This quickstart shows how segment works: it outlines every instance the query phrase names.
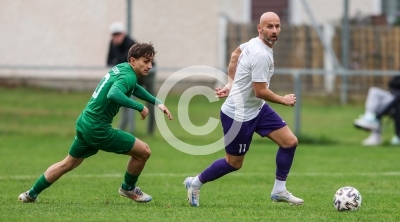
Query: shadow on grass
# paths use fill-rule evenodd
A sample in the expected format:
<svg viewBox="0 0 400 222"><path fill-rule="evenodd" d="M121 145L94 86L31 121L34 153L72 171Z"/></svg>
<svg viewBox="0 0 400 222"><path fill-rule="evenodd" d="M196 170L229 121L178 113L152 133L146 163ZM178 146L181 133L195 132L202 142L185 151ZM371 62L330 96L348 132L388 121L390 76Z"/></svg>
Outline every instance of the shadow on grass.
<svg viewBox="0 0 400 222"><path fill-rule="evenodd" d="M315 135L311 136L304 134L299 134L301 135L297 136L299 143L300 144L311 144L328 145L334 145L338 144L338 141L333 140L324 135Z"/></svg>
<svg viewBox="0 0 400 222"><path fill-rule="evenodd" d="M298 140L298 143L302 145L304 144L321 145L335 145L339 144L339 141L335 140L324 135L316 135L310 136L305 134L301 134L297 136ZM265 137L262 138L262 139L258 137L258 135L257 135L255 140L253 135L253 139L252 143L259 144L264 144L266 143L275 144L273 141Z"/></svg>

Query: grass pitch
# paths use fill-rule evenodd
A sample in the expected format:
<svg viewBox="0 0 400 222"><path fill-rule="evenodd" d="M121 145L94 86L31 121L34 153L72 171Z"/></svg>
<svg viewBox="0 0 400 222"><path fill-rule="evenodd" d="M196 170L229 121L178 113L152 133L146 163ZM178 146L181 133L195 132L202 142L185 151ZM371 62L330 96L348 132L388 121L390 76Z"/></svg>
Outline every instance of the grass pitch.
<svg viewBox="0 0 400 222"><path fill-rule="evenodd" d="M149 144L152 150L152 155L137 185L153 197L153 202L140 204L118 196L118 189L122 181L128 156L100 152L85 161L75 170L67 174L40 195L37 204L23 204L17 201L18 194L29 189L37 178L50 165L65 157L75 134L75 121L93 92L66 93L36 89L0 89L0 221L400 221L400 165L399 156L400 148L386 144L378 147L362 147L359 142L369 134L352 128L352 120L363 111L363 104L343 106L334 105L321 100L304 100L302 108L302 134L299 138L300 142L287 186L290 191L305 200L305 205L296 207L282 203L272 203L269 199L274 180L276 145L267 139L263 139L256 135L241 170L203 186L201 194L201 203L199 209L187 205L185 189L182 183L186 176L194 175L225 154L223 150L207 156L194 156L183 153L170 146L158 132L153 136L146 135L146 121L137 120L135 135ZM176 119L167 123L175 136L188 143L201 145L217 141L223 135L220 126L207 136L194 136L184 131L177 117L179 96L168 96L166 103ZM354 186L361 192L363 199L362 208L357 212L336 212L331 201L336 190L347 185ZM210 117L218 118L221 101L210 103L205 97L197 96L190 101L189 114L190 120L197 126L205 125ZM293 108L273 105L275 109L293 129ZM389 126L384 132L385 142L391 138L393 126Z"/></svg>

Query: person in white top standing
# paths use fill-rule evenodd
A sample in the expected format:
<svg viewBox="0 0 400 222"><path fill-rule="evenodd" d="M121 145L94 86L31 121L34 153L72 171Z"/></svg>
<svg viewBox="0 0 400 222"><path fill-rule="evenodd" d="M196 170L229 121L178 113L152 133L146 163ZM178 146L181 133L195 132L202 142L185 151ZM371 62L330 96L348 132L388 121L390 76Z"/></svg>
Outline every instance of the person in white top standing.
<svg viewBox="0 0 400 222"><path fill-rule="evenodd" d="M292 195L286 188L286 180L293 161L298 140L284 121L265 101L271 102L293 107L297 101L294 93L282 96L276 94L269 89L270 80L274 70L273 47L278 40L281 29L280 19L274 12L266 12L260 18L260 22L257 27L260 35L241 45L232 54L228 70L228 84L224 87L215 89L216 95L220 98L228 97L221 108L221 121L224 133L225 148L226 154L225 158L218 159L196 177L187 177L184 181L188 200L191 206L199 206L199 195L201 186L206 183L212 181L241 168L246 154L249 150L254 131L263 137L267 137L274 141L279 147L276 156L276 176L271 198L273 202L285 202L297 205L305 204L303 200Z"/></svg>

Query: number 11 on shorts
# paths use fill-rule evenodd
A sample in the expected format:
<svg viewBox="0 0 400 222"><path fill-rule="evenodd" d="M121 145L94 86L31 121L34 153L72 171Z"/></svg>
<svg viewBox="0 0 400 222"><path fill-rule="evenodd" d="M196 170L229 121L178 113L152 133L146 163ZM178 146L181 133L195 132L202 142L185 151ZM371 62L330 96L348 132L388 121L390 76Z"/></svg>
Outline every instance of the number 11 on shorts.
<svg viewBox="0 0 400 222"><path fill-rule="evenodd" d="M246 144L239 144L240 148L239 146L239 153L245 153L246 151Z"/></svg>

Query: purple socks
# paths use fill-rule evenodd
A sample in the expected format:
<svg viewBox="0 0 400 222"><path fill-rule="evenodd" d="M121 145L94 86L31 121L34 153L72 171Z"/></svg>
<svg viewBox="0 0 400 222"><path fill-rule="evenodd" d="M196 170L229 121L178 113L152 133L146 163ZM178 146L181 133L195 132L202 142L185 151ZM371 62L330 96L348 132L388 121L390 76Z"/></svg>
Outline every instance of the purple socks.
<svg viewBox="0 0 400 222"><path fill-rule="evenodd" d="M290 170L294 157L295 151L297 146L293 146L295 147L285 148L283 148L279 147L279 148L276 155L276 163L277 167L276 172L276 179L282 181L286 181L287 176Z"/></svg>
<svg viewBox="0 0 400 222"><path fill-rule="evenodd" d="M225 158L224 158L216 160L214 163L213 163L199 175L199 179L204 185L204 183L212 181L221 177L227 174L237 170L237 169L233 167L229 164L226 162Z"/></svg>
<svg viewBox="0 0 400 222"><path fill-rule="evenodd" d="M297 146L287 148L283 148L279 147L276 156L276 163L277 167L276 172L276 179L282 181L286 181L289 172L293 162L295 152ZM237 169L233 167L226 162L225 157L217 160L213 163L199 175L199 179L203 184L212 181L221 177L227 174L237 170Z"/></svg>

